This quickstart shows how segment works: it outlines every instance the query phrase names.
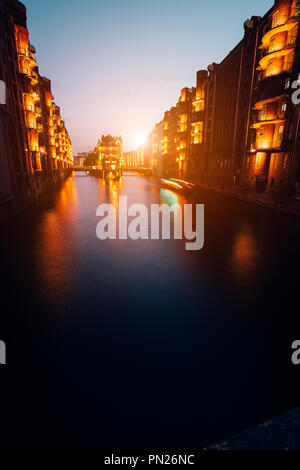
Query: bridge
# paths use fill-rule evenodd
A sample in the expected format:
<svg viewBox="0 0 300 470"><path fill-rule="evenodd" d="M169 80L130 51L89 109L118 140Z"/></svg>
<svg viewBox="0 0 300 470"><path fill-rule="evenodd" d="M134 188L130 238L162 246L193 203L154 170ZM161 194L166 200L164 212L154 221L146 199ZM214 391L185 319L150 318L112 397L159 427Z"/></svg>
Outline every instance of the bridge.
<svg viewBox="0 0 300 470"><path fill-rule="evenodd" d="M122 172L131 173L135 173L142 174L145 176L151 176L152 174L152 169L150 168L122 168ZM88 172L86 171L93 172L93 170L96 170L96 168L92 166L74 166L73 170L76 171L83 171Z"/></svg>

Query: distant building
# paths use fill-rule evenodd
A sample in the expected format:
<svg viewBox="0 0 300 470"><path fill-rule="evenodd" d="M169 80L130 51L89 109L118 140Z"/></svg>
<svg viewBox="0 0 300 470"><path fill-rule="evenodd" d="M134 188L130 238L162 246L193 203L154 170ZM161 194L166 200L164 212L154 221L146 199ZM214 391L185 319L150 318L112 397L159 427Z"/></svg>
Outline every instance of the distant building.
<svg viewBox="0 0 300 470"><path fill-rule="evenodd" d="M152 140L151 143L148 136L147 142L143 145L139 147L136 151L130 151L124 153L124 168L127 169L151 169L152 155Z"/></svg>
<svg viewBox="0 0 300 470"><path fill-rule="evenodd" d="M152 133L150 133L146 140L146 142L143 147L144 149L144 168L147 169L151 169L152 167Z"/></svg>
<svg viewBox="0 0 300 470"><path fill-rule="evenodd" d="M122 148L122 138L109 135L102 135L101 139L98 142L96 148L96 153L97 151L99 161L100 161L104 158L118 156L116 157L121 157L123 153Z"/></svg>
<svg viewBox="0 0 300 470"><path fill-rule="evenodd" d="M94 152L80 152L82 153L78 153L76 157L74 157L74 162L75 166L81 167L84 166L85 161L88 156Z"/></svg>
<svg viewBox="0 0 300 470"><path fill-rule="evenodd" d="M127 169L137 169L138 167L138 155L137 151L127 151L129 152L125 152L123 158L124 156L124 168Z"/></svg>
<svg viewBox="0 0 300 470"><path fill-rule="evenodd" d="M122 138L117 136L106 135L102 135L101 139L99 140L96 148L96 152L98 157L97 168L96 167L97 174L102 176L105 179L111 180L112 179L118 178L122 175L122 171L124 163L123 159L123 155Z"/></svg>

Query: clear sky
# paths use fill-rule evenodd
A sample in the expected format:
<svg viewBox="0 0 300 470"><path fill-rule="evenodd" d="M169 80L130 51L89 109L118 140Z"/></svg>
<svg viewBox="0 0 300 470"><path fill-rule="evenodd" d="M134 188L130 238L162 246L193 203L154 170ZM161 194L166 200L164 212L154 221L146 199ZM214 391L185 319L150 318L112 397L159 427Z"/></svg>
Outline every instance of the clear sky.
<svg viewBox="0 0 300 470"><path fill-rule="evenodd" d="M37 57L40 73L51 79L55 100L60 107L72 140L74 152L92 150L103 133L122 135L125 150L135 149L137 137L148 135L155 123L161 121L164 111L175 105L182 87L195 85L196 71L213 62L221 61L243 36L243 21L253 15L264 15L273 4L272 0L86 0L22 0L28 9L28 24L31 42L37 47Z"/></svg>

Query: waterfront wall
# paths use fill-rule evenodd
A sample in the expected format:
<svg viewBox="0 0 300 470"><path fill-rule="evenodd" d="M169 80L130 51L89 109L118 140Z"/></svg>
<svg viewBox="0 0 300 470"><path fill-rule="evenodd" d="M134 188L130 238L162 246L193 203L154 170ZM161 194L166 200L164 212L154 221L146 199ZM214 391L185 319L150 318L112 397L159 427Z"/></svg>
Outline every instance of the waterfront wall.
<svg viewBox="0 0 300 470"><path fill-rule="evenodd" d="M71 143L65 124L61 117L60 109L54 102L50 80L41 76L37 64L35 47L29 42L29 32L27 28L27 15L25 6L17 0L0 0L0 80L5 88L5 98L1 100L0 109L0 220L4 220L10 215L16 214L53 189L68 175L73 167L73 155Z"/></svg>
<svg viewBox="0 0 300 470"><path fill-rule="evenodd" d="M299 78L300 66L299 22L300 16L300 2L295 0L276 0L273 7L262 17L255 16L244 22L244 37L220 64L213 63L205 70L199 70L195 87L182 89L178 102L167 112L149 135L148 140L152 148L152 159L153 175L157 177L173 177L187 179L205 187L240 197L272 207L294 208L300 205L300 121L299 106L292 101L294 91L293 84Z"/></svg>

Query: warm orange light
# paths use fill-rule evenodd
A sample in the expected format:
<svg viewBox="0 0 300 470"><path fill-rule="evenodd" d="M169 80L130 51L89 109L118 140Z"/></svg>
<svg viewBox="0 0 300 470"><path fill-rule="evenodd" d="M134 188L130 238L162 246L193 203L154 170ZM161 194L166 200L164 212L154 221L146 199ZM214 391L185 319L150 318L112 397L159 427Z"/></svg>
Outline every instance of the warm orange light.
<svg viewBox="0 0 300 470"><path fill-rule="evenodd" d="M139 134L140 135L136 135L134 140L135 140L136 147L140 147L144 145L146 142L147 138L143 135Z"/></svg>
<svg viewBox="0 0 300 470"><path fill-rule="evenodd" d="M183 188L182 185L181 185L178 183L177 182L164 179L161 179L162 182L175 188L183 189L181 188Z"/></svg>

